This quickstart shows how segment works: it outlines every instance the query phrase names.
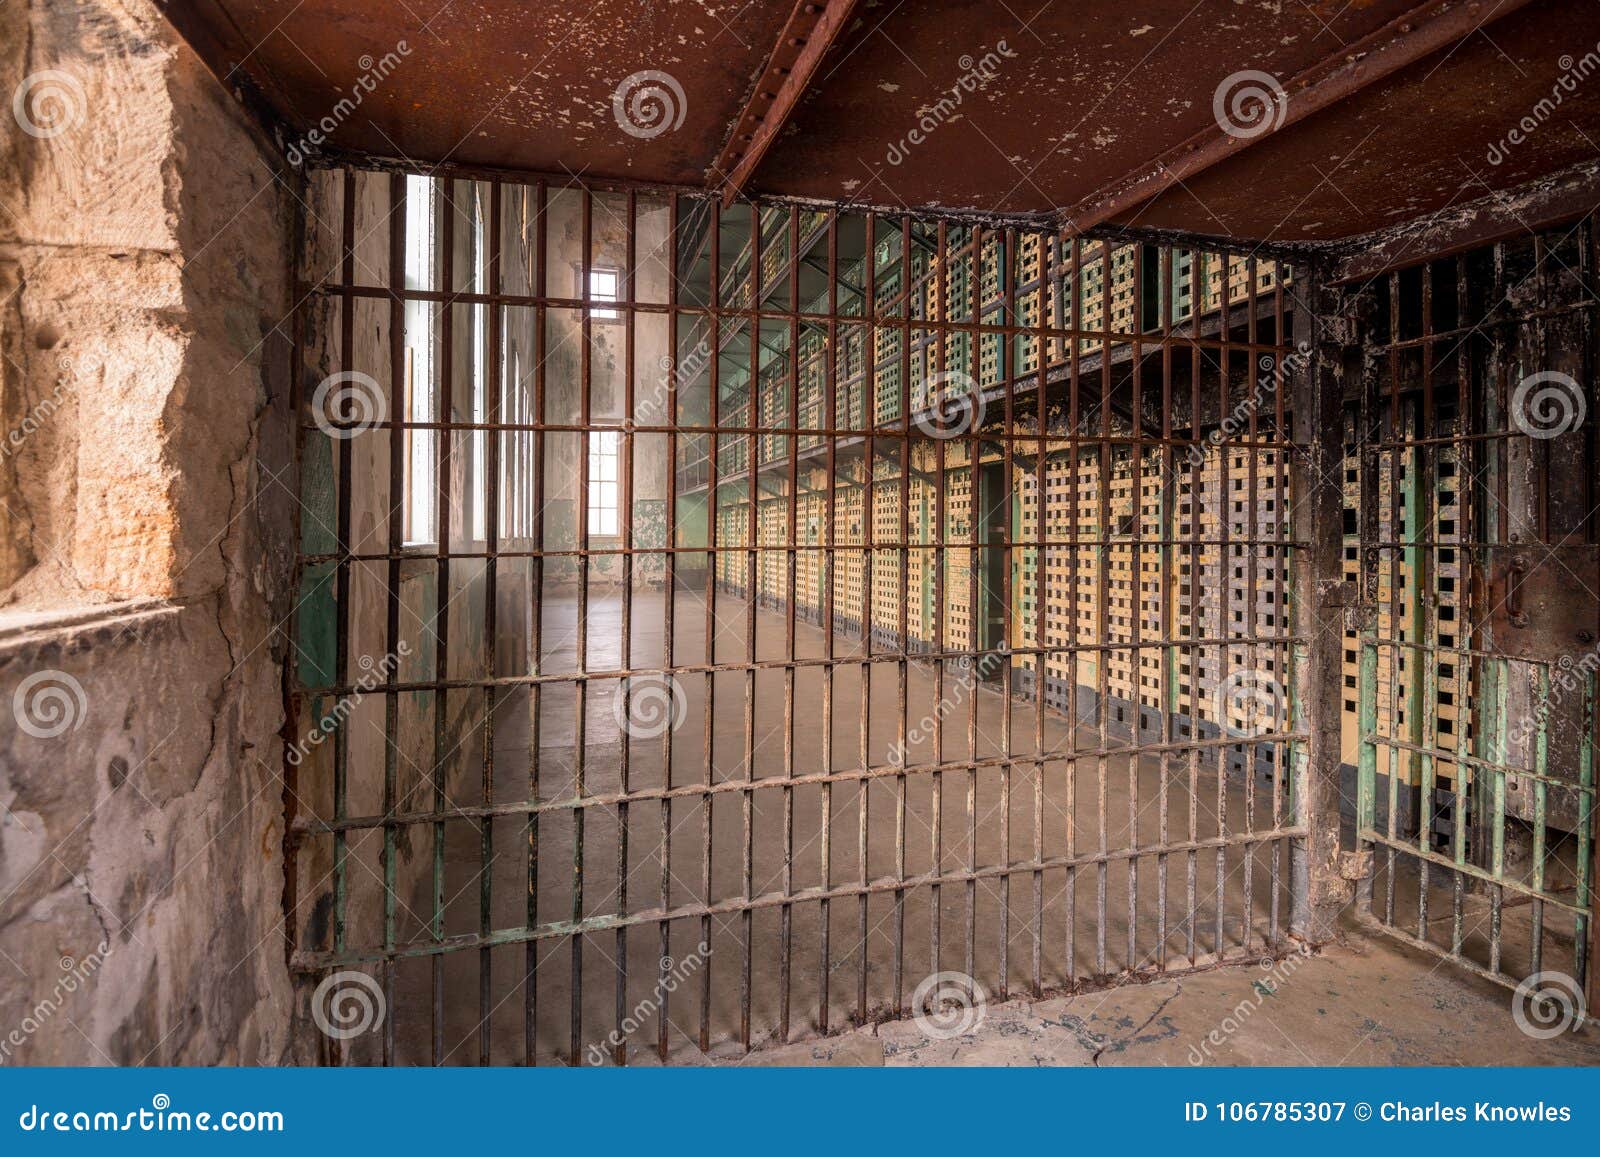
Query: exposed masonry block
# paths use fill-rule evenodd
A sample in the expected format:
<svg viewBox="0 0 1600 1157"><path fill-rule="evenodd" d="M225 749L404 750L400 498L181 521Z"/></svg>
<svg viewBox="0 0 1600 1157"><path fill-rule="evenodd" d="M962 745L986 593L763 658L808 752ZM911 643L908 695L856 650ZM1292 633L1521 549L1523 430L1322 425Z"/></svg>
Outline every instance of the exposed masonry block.
<svg viewBox="0 0 1600 1157"><path fill-rule="evenodd" d="M290 195L288 167L147 0L35 0L0 5L0 75L6 107L0 130L0 338L10 359L0 390L0 496L15 513L0 529L0 711L12 712L15 695L48 724L52 688L67 725L0 728L0 950L26 974L0 987L0 1063L276 1063L306 1054L291 1038L292 995L283 942L282 636L293 564L292 433L288 356ZM12 94L42 75L24 95L49 132L31 134L10 112Z"/></svg>

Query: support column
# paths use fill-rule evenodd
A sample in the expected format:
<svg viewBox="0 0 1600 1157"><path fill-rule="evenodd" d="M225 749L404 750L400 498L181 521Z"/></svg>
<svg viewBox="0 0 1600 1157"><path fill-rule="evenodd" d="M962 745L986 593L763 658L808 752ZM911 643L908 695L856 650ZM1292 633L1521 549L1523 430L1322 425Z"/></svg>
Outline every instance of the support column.
<svg viewBox="0 0 1600 1157"><path fill-rule="evenodd" d="M1341 876L1341 736L1343 635L1355 600L1355 586L1343 578L1343 390L1346 343L1338 312L1338 296L1326 286L1320 271L1297 268L1292 338L1296 349L1289 368L1293 440L1300 449L1291 460L1291 537L1296 544L1291 575L1295 633L1303 640L1294 646L1290 693L1292 728L1305 737L1294 744L1291 789L1296 819L1309 833L1291 847L1291 933L1317 944L1334 938L1339 917L1354 895L1352 884Z"/></svg>

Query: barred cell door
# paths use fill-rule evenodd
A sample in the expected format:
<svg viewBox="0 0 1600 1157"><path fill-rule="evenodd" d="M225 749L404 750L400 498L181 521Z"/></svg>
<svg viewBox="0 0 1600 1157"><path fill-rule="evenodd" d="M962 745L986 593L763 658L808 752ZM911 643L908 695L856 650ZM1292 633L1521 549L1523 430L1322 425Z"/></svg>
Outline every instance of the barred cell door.
<svg viewBox="0 0 1600 1157"><path fill-rule="evenodd" d="M1289 510L1307 459L1289 437L1285 364L1300 272L1270 259L1064 237L1058 231L778 204L722 206L698 193L587 187L561 179L331 168L307 175L299 316L300 559L287 725L291 960L330 1061L350 1063L702 1063L963 1002L1075 991L1287 953L1306 898L1307 794L1290 782L1292 745L1306 743L1291 687Z"/></svg>
<svg viewBox="0 0 1600 1157"><path fill-rule="evenodd" d="M1347 303L1365 317L1354 452L1348 466L1347 565L1360 571L1364 618L1346 650L1357 700L1355 817L1359 846L1376 854L1357 902L1375 926L1517 991L1511 1006L1529 1032L1554 1035L1594 1002L1595 748L1600 572L1597 566L1593 299L1595 235L1591 220L1406 269L1351 288Z"/></svg>

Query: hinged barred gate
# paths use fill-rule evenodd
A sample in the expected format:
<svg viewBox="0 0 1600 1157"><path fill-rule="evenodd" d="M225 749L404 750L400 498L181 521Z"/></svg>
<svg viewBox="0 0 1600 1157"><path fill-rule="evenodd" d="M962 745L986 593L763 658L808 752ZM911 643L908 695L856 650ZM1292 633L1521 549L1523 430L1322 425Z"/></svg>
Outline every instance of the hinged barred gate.
<svg viewBox="0 0 1600 1157"><path fill-rule="evenodd" d="M381 1013L379 1032L331 1035L333 1058L393 1062L622 1062L755 1047L919 1011L955 982L967 1000L1102 984L1283 952L1306 903L1304 749L1290 658L1301 637L1291 583L1305 454L1288 436L1295 271L1260 257L1067 238L1031 228L705 199L564 183L331 169L310 176L299 327L303 500L290 782L292 960L322 1005L355 988Z"/></svg>
<svg viewBox="0 0 1600 1157"><path fill-rule="evenodd" d="M1360 396L1353 399L1346 536L1350 571L1362 584L1365 619L1348 643L1347 684L1356 687L1357 838L1379 853L1361 903L1379 926L1483 976L1576 1005L1594 984L1596 679L1600 671L1600 571L1596 553L1595 228L1593 217L1573 225L1401 270L1349 291L1348 306L1362 317Z"/></svg>

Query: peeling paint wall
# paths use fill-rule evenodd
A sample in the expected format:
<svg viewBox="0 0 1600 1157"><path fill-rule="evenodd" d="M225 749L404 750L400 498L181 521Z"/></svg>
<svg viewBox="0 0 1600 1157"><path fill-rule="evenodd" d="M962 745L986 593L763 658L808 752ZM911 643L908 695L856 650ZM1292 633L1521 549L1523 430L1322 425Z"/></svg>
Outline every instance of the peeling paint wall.
<svg viewBox="0 0 1600 1157"><path fill-rule="evenodd" d="M283 621L289 604L294 510L288 383L290 189L283 162L148 0L24 0L0 6L0 205L0 344L8 357L0 391L6 520L0 524L0 1054L0 1064L274 1063L295 1058L283 923Z"/></svg>

